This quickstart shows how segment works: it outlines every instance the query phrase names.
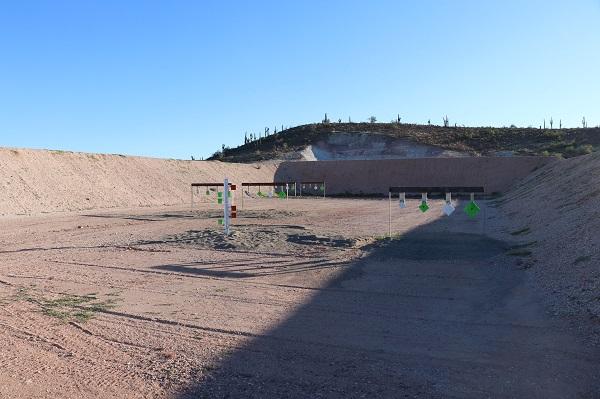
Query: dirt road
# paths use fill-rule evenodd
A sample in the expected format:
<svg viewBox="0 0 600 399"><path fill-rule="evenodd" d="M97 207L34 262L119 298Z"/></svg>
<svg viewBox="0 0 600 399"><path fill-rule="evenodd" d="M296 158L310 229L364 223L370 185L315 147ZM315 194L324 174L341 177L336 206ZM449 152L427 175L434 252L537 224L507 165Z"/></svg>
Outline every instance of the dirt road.
<svg viewBox="0 0 600 399"><path fill-rule="evenodd" d="M408 210L393 209L393 230L404 235L392 241L376 239L387 232L387 200L308 200L270 200L247 202L231 238L225 240L216 228L217 210L194 211L179 209L127 210L40 217L2 219L0 250L0 398L159 397L287 397L550 398L600 398L600 355L597 348L587 345L571 322L548 315L539 298L540 294L515 257L506 254L512 244L499 239L500 216L491 208L474 221L458 212L450 218L439 218L441 204L434 202L428 214L421 214L412 201Z"/></svg>

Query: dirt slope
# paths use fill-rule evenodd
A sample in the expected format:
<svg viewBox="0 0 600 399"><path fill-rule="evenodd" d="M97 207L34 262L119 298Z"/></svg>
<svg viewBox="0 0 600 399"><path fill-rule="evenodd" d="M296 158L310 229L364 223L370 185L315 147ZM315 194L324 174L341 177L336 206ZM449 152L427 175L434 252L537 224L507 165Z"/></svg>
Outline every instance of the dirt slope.
<svg viewBox="0 0 600 399"><path fill-rule="evenodd" d="M0 149L0 215L31 214L119 207L160 206L186 203L190 201L189 182L221 181L227 176L235 182L248 179L272 180L276 165L230 165L215 161L187 161L124 156L21 149Z"/></svg>
<svg viewBox="0 0 600 399"><path fill-rule="evenodd" d="M525 245L515 251L524 257L523 266L529 267L551 295L549 300L556 312L564 315L590 317L596 320L600 328L600 154L594 153L545 166L532 174L502 199L501 207L515 223L516 228L513 232L514 238L520 238Z"/></svg>

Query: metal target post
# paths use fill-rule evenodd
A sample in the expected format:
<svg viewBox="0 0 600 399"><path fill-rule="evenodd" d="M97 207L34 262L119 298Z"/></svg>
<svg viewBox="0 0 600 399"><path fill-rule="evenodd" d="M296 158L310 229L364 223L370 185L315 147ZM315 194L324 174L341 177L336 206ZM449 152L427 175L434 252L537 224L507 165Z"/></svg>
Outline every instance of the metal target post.
<svg viewBox="0 0 600 399"><path fill-rule="evenodd" d="M227 178L225 178L223 187L224 189L223 193L224 215L224 223L225 235L229 236L230 230L229 225L230 221L229 216L229 183Z"/></svg>
<svg viewBox="0 0 600 399"><path fill-rule="evenodd" d="M392 216L391 218L392 200L392 194L393 193L389 192L388 215L388 228L389 226L388 232L388 236L391 240L392 230L391 226L391 222Z"/></svg>
<svg viewBox="0 0 600 399"><path fill-rule="evenodd" d="M400 192L402 193L399 193L399 206L401 209L406 208L406 197L404 192Z"/></svg>

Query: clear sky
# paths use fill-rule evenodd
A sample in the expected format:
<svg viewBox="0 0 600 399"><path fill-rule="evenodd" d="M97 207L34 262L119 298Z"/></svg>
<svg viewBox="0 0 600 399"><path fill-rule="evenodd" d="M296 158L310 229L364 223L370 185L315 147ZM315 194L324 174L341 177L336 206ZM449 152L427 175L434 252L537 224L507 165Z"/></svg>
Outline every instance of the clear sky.
<svg viewBox="0 0 600 399"><path fill-rule="evenodd" d="M228 1L74 0L22 1L4 1L0 9L0 146L27 147L185 158L207 156L225 144L233 147L243 141L244 131L260 131L267 127L318 122L326 111L331 119L365 121L371 115L388 122L399 113L406 122L441 124L446 113L452 124L537 126L551 117L567 126L578 126L585 115L591 127L600 124L600 0L430 0Z"/></svg>

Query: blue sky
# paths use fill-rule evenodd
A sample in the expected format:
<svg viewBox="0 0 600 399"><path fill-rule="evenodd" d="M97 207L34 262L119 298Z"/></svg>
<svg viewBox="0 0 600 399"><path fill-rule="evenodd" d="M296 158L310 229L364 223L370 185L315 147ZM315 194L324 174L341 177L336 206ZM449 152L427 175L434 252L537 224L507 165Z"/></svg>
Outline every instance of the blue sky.
<svg viewBox="0 0 600 399"><path fill-rule="evenodd" d="M600 123L600 0L546 1L531 0L465 1L460 0L288 1L25 1L4 2L0 8L0 146L44 148L182 158L207 156L225 144L233 147L242 141L244 132L320 121L326 111L332 119L364 121L371 115L388 122L399 113L406 122L439 124L446 113L453 124L538 126L544 118L562 119L565 126L578 126L584 115L592 126Z"/></svg>

